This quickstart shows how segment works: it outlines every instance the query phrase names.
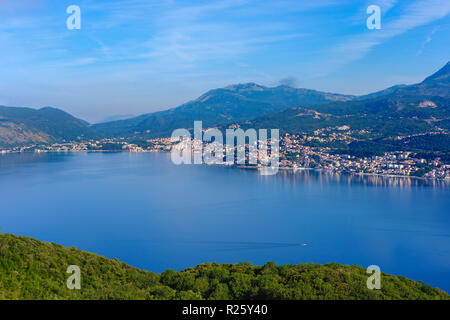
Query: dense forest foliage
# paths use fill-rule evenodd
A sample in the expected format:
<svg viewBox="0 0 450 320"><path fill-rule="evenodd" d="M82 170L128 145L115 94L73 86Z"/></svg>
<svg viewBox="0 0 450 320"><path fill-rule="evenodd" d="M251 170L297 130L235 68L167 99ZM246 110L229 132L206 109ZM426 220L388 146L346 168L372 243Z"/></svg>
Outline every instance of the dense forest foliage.
<svg viewBox="0 0 450 320"><path fill-rule="evenodd" d="M309 108L295 107L276 113L265 115L241 124L241 128L279 128L281 133L302 134L310 134L319 129L347 126L353 131L364 130L368 131L363 140L420 134L439 131L448 127L448 120L450 116L450 99L432 97L437 107L423 108L417 106L427 98L415 98L410 102L406 97L401 98L381 98L365 101L355 101L314 106Z"/></svg>
<svg viewBox="0 0 450 320"><path fill-rule="evenodd" d="M115 259L109 259L73 248L67 248L56 244L46 243L30 238L0 233L0 299L444 299L448 300L449 296L443 291L420 282L416 282L400 276L381 274L381 290L368 290L366 284L368 275L362 267L341 265L336 263L321 265L311 263L278 266L270 261L263 266L254 266L249 263L228 264L207 263L182 271L167 270L161 274L157 274L132 267ZM65 272L69 265L78 265L81 270L81 290L67 290L66 282L70 275Z"/></svg>
<svg viewBox="0 0 450 320"><path fill-rule="evenodd" d="M349 144L347 148L335 149L336 153L348 154L359 157L382 156L385 152L400 151L409 151L418 153L421 157L428 159L433 159L440 157L444 162L448 161L450 152L450 134L430 134L410 137L397 140L387 139L381 139L361 141L354 141Z"/></svg>

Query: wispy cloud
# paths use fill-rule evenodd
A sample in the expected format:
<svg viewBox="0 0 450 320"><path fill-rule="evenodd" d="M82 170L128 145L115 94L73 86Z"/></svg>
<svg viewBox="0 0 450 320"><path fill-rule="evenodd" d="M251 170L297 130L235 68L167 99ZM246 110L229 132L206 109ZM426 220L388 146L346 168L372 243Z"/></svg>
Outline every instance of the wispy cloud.
<svg viewBox="0 0 450 320"><path fill-rule="evenodd" d="M256 0L224 0L222 1L205 1L198 5L188 5L184 7L173 10L164 17L166 19L172 21L190 21L197 20L204 17L206 15L212 14L218 11L223 12L228 9L240 7L248 4Z"/></svg>
<svg viewBox="0 0 450 320"><path fill-rule="evenodd" d="M396 5L398 1L396 0L379 0L377 1L372 1L372 4L376 4L380 6L381 9L384 14L387 12Z"/></svg>
<svg viewBox="0 0 450 320"><path fill-rule="evenodd" d="M97 60L97 59L92 57L89 57L85 58L80 58L67 63L62 64L62 66L66 66L71 67L87 65L95 63Z"/></svg>
<svg viewBox="0 0 450 320"><path fill-rule="evenodd" d="M0 0L0 14L6 13L11 14L16 14L24 11L28 11L31 8L37 8L41 6L45 1L46 0L19 0L21 1L13 0Z"/></svg>
<svg viewBox="0 0 450 320"><path fill-rule="evenodd" d="M435 27L427 36L423 43L422 44L416 55L421 55L427 44L431 42L432 40L433 35L439 30L439 27Z"/></svg>
<svg viewBox="0 0 450 320"><path fill-rule="evenodd" d="M450 13L450 2L447 0L419 0L407 6L401 15L386 23L382 22L382 30L368 30L361 34L354 36L338 45L333 50L335 55L334 66L327 71L331 72L346 64L359 59L366 55L370 50L379 45L392 38L400 35L420 26L426 25L432 22L443 18Z"/></svg>
<svg viewBox="0 0 450 320"><path fill-rule="evenodd" d="M268 45L310 36L308 32L292 32L292 27L288 23L270 22L256 27L252 22L242 18L234 18L245 13L248 16L274 12L273 2L264 1L254 0L195 1L190 3L170 1L134 1L119 1L103 3L89 2L89 11L107 11L95 24L92 29L113 29L119 26L131 26L138 25L140 31L145 25L148 30L148 39L141 39L145 36L140 32L129 35L140 39L133 42L129 40L115 41L101 41L96 37L90 36L98 46L96 51L110 61L117 61L143 59L171 66L185 62L190 63L194 62L230 59ZM281 8L288 10L310 10L324 6L335 5L336 1L324 0L299 4L295 2L283 0L276 4L278 15ZM141 18L147 19L142 25Z"/></svg>
<svg viewBox="0 0 450 320"><path fill-rule="evenodd" d="M150 50L139 57L144 58L164 57L166 59L172 56L185 61L195 61L216 60L236 57L240 54L256 50L261 46L310 36L310 34L304 33L290 33L270 35L253 34L252 36L246 35L236 37L231 33L226 35L222 33L216 33L214 37L209 36L203 32L195 31L189 28L183 30L177 29L170 30L168 33L155 38L145 44ZM216 29L217 25L201 26L207 28L203 31L210 31ZM230 30L231 26L226 29Z"/></svg>

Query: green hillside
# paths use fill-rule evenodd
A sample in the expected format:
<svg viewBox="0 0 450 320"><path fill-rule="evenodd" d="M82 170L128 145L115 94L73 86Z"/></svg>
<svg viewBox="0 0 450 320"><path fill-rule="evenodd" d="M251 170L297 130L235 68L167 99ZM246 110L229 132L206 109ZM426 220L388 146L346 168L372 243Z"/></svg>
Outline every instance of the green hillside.
<svg viewBox="0 0 450 320"><path fill-rule="evenodd" d="M413 281L403 277L382 274L381 283L381 290L368 290L366 286L367 275L362 267L341 265L334 263L323 265L309 263L305 264L277 266L273 263L268 263L263 266L254 266L249 263L233 264L206 263L180 272L168 270L161 274L136 269L115 259L113 260L73 248L67 248L56 244L46 243L34 239L6 234L0 234L0 299L444 299L448 300L449 296L445 292L422 283ZM69 276L66 272L68 265L78 265L81 269L81 290L70 290L66 288L66 281Z"/></svg>
<svg viewBox="0 0 450 320"><path fill-rule="evenodd" d="M311 133L319 129L337 127L347 125L352 130L366 130L369 134L364 138L379 138L439 131L448 127L447 121L450 117L450 100L436 97L433 99L434 107L422 107L421 104L432 99L425 98L381 98L364 101L358 101L321 105L310 108L296 107L277 113L263 116L241 124L243 128L280 128L281 132L298 133Z"/></svg>
<svg viewBox="0 0 450 320"><path fill-rule="evenodd" d="M17 146L26 145L34 143L50 143L59 141L71 141L88 138L92 138L98 136L89 126L87 122L76 118L69 114L61 110L55 108L47 107L39 109L0 106L0 147Z"/></svg>

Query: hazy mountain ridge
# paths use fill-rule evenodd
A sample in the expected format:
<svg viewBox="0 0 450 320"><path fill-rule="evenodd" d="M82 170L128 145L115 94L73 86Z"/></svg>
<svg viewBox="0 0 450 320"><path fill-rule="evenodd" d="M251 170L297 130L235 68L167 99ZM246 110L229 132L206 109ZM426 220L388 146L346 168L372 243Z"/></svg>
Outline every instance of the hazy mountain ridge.
<svg viewBox="0 0 450 320"><path fill-rule="evenodd" d="M125 120L136 117L135 115L131 114L119 114L115 115L109 116L105 118L99 122L97 123L103 123L116 121Z"/></svg>
<svg viewBox="0 0 450 320"><path fill-rule="evenodd" d="M0 106L0 146L4 147L22 145L33 143L49 143L59 141L69 141L98 136L89 126L87 122L76 118L69 114L59 109L48 107L37 109L17 107L10 107Z"/></svg>
<svg viewBox="0 0 450 320"><path fill-rule="evenodd" d="M252 83L232 85L222 88L211 90L196 99L169 110L149 114L123 121L99 124L94 125L93 128L105 135L116 136L145 135L151 137L170 135L173 130L179 128L191 128L195 120L202 120L205 126L214 126L226 123L242 121L255 118L262 115L284 110L289 107L301 104L307 106L332 101L349 101L355 97L306 89L298 89L285 86L280 86L271 88Z"/></svg>
<svg viewBox="0 0 450 320"><path fill-rule="evenodd" d="M372 93L365 95L360 96L359 95L358 100L366 100L380 97L388 95L396 92L400 89L401 89L408 86L404 84L400 84L402 85L395 85L391 87Z"/></svg>

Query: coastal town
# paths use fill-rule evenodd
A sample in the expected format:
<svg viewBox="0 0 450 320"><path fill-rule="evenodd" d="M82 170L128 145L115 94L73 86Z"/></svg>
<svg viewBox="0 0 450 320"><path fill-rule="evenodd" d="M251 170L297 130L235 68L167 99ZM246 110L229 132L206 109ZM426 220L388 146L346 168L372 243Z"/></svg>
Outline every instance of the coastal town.
<svg viewBox="0 0 450 320"><path fill-rule="evenodd" d="M336 173L366 175L377 175L401 177L414 177L428 179L450 180L450 164L442 160L439 156L426 159L413 152L405 151L399 151L387 152L380 156L360 157L343 153L336 153L333 148L325 147L306 146L304 141L312 138L296 135L286 134L280 138L279 165L281 169L303 170L308 169L322 170ZM180 140L169 138L148 139L144 141L130 142L123 138L105 139L80 142L69 142L48 144L30 145L0 150L0 154L26 152L33 152L37 153L46 152L170 152L172 148ZM248 143L245 150L248 161ZM234 165L234 163L223 162L227 165Z"/></svg>
<svg viewBox="0 0 450 320"><path fill-rule="evenodd" d="M281 166L297 168L316 168L336 172L354 174L372 174L392 176L419 177L433 179L450 179L450 164L442 161L440 157L435 157L428 159L417 157L417 153L406 151L401 151L387 152L380 156L362 157L358 157L342 153L335 153L332 148L323 148L307 146L303 145L298 136L292 135L287 135L282 139L281 146Z"/></svg>

